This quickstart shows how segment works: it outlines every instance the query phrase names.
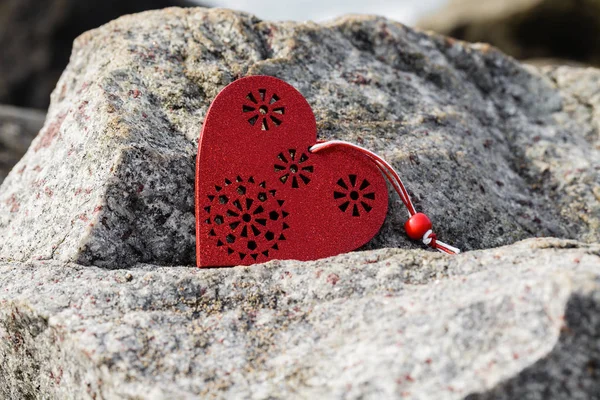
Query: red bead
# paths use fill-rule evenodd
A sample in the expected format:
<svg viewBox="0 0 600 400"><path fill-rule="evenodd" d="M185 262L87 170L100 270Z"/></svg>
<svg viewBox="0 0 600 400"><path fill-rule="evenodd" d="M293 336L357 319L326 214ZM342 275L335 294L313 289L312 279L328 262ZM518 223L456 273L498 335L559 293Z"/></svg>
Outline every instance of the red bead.
<svg viewBox="0 0 600 400"><path fill-rule="evenodd" d="M432 230L432 224L429 218L425 214L421 213L417 213L410 218L405 224L405 229L407 234L411 239L416 240L421 240L427 231Z"/></svg>

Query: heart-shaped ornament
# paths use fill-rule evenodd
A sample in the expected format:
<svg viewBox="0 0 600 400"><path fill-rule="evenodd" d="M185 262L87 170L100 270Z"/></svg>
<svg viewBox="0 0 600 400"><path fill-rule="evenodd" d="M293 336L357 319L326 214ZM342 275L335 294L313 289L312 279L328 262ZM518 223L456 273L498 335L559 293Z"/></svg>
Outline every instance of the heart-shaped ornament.
<svg viewBox="0 0 600 400"><path fill-rule="evenodd" d="M383 175L369 158L353 149L337 148L313 154L309 149L317 143L316 121L310 106L302 95L292 86L276 78L265 76L251 76L233 82L220 92L211 105L204 123L199 143L196 176L196 217L197 263L198 267L245 265L277 259L313 260L354 250L367 243L382 227L388 208L388 191Z"/></svg>

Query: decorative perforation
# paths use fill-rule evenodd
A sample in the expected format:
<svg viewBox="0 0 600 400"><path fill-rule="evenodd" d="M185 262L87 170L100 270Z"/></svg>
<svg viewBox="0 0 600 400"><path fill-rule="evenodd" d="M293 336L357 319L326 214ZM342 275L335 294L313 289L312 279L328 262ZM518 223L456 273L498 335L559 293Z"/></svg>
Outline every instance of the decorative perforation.
<svg viewBox="0 0 600 400"><path fill-rule="evenodd" d="M268 258L272 251L279 250L280 243L286 240L285 231L290 228L285 221L289 214L283 208L285 201L277 198L277 191L268 189L265 182L256 183L252 176L246 180L239 176L232 180L226 179L223 185L215 185L213 194L208 195L208 205L204 209L209 216L204 222L210 226L209 235L214 241L215 245L222 248L230 255L236 253L242 261L248 256L258 261L259 257Z"/></svg>
<svg viewBox="0 0 600 400"><path fill-rule="evenodd" d="M285 152L279 153L273 170L279 175L279 180L284 184L290 184L292 188L296 189L309 184L311 181L311 176L314 172L314 166L309 161L309 156L303 152L300 156L296 149L289 149Z"/></svg>
<svg viewBox="0 0 600 400"><path fill-rule="evenodd" d="M242 110L249 124L254 127L259 127L263 131L269 131L281 125L284 121L286 108L280 104L280 98L277 94L273 93L269 95L267 89L259 89L255 92L250 92L246 97L246 102L242 105Z"/></svg>
<svg viewBox="0 0 600 400"><path fill-rule="evenodd" d="M350 174L347 179L341 178L336 182L337 186L333 193L333 197L337 204L339 209L343 212L351 213L352 216L356 217L360 217L362 212L370 213L373 208L373 202L375 199L375 193L369 189L371 185L365 178L358 184L359 180L356 174Z"/></svg>

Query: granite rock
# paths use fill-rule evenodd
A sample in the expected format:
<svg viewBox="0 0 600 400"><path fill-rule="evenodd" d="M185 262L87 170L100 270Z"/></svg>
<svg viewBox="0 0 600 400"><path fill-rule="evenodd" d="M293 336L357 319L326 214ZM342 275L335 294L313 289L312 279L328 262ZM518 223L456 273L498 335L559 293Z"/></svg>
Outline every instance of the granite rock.
<svg viewBox="0 0 600 400"><path fill-rule="evenodd" d="M44 122L45 114L36 110L24 109L8 106L0 105L0 185L12 168L26 152L30 144L41 128Z"/></svg>
<svg viewBox="0 0 600 400"><path fill-rule="evenodd" d="M74 39L85 31L95 28L122 15L153 9L157 9L172 6L188 6L193 3L183 0L88 0L84 1L70 0L3 0L0 6L0 87L0 103L11 104L21 107L47 109L51 92L69 60Z"/></svg>
<svg viewBox="0 0 600 400"><path fill-rule="evenodd" d="M486 42L517 58L537 63L572 63L600 65L600 1L594 0L452 0L441 9L419 21L417 25L455 38L472 42Z"/></svg>
<svg viewBox="0 0 600 400"><path fill-rule="evenodd" d="M600 364L600 246L555 239L531 239L510 246L468 253L457 257L419 250L386 249L352 253L314 262L276 261L261 265L228 269L205 269L140 265L129 269L111 270L50 261L0 263L0 398L91 399L296 398L516 399L591 399L599 393Z"/></svg>
<svg viewBox="0 0 600 400"><path fill-rule="evenodd" d="M430 215L440 238L468 251L513 243L527 237L550 236L596 243L600 236L600 152L597 126L599 99L594 88L600 76L599 71L564 68L541 70L523 66L489 46L468 44L412 29L383 18L362 16L346 17L327 24L264 22L244 13L215 9L171 9L123 17L77 38L71 62L54 91L46 124L0 191L0 257L17 261L52 260L113 268L143 262L161 265L193 264L195 238L193 205L194 165L199 132L209 104L220 89L240 76L259 74L278 76L298 88L315 110L320 139L342 139L357 143L381 154L397 168L413 196L417 209ZM367 248L420 246L406 239L403 228L405 212L394 194L385 226ZM580 94L576 87L589 87Z"/></svg>

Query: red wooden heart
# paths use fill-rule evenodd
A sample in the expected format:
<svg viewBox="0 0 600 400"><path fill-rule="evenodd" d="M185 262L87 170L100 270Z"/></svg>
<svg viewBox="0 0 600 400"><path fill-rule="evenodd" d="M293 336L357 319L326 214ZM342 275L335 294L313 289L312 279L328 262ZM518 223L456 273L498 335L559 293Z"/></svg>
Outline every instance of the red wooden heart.
<svg viewBox="0 0 600 400"><path fill-rule="evenodd" d="M367 157L352 149L338 148L311 154L308 149L316 143L316 122L310 106L301 94L290 85L276 78L264 76L253 76L237 80L220 92L209 109L200 138L196 175L197 265L202 267L244 265L275 259L312 260L354 250L368 242L379 230L387 214L388 196L386 183L378 168Z"/></svg>

